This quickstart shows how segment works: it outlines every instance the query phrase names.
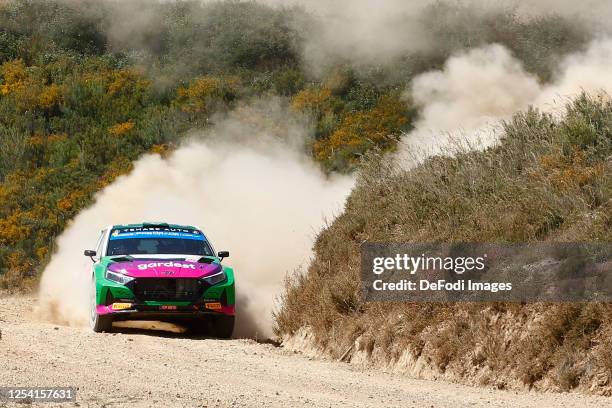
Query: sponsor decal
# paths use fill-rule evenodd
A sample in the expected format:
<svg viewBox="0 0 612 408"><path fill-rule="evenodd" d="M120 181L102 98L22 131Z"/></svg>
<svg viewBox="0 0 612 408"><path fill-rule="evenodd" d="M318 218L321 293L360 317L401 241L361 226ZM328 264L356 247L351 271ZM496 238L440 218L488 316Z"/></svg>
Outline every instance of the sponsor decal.
<svg viewBox="0 0 612 408"><path fill-rule="evenodd" d="M223 307L222 306L220 302L212 302L210 303L206 303L205 306L206 309L215 310L219 310Z"/></svg>
<svg viewBox="0 0 612 408"><path fill-rule="evenodd" d="M113 303L111 307L112 310L124 310L129 309L132 307L132 303Z"/></svg>
<svg viewBox="0 0 612 408"><path fill-rule="evenodd" d="M193 263L185 263L170 261L166 262L154 262L138 264L137 267L140 270L146 270L150 268L165 267L171 268L172 267L177 268L192 269L196 269L196 265ZM168 271L164 271L163 274L169 274Z"/></svg>
<svg viewBox="0 0 612 408"><path fill-rule="evenodd" d="M179 239L206 240L202 232L197 230L193 230L176 228L144 227L140 227L138 228L129 228L113 230L110 237L111 240L128 239L155 238L174 238Z"/></svg>
<svg viewBox="0 0 612 408"><path fill-rule="evenodd" d="M116 232L122 234L132 232L149 232L153 231L168 232L181 232L185 233L198 235L202 235L201 231L193 229L182 228L162 227L132 227L130 228L122 228L114 230Z"/></svg>

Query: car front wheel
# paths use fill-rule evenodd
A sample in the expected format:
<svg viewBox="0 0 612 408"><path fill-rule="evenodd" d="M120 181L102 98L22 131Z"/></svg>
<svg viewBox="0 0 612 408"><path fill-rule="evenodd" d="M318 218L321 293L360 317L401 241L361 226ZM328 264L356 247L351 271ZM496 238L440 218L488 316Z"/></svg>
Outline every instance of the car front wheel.
<svg viewBox="0 0 612 408"><path fill-rule="evenodd" d="M232 337L234 326L235 317L227 315L221 315L217 316L211 316L208 318L203 320L197 319L189 323L189 327L190 331L193 335L211 337L222 339L228 339Z"/></svg>
<svg viewBox="0 0 612 408"><path fill-rule="evenodd" d="M213 336L222 339L230 339L233 333L235 320L235 316L224 315L222 316L216 316L213 322Z"/></svg>
<svg viewBox="0 0 612 408"><path fill-rule="evenodd" d="M92 281L90 296L90 325L91 329L95 332L107 332L111 330L112 326L112 316L101 316L97 313L96 288L95 277Z"/></svg>

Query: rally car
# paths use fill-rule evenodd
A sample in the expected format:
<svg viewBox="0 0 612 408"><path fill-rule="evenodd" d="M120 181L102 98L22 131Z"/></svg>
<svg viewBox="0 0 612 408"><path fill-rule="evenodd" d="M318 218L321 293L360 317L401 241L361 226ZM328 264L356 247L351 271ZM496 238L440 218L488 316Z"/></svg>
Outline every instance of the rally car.
<svg viewBox="0 0 612 408"><path fill-rule="evenodd" d="M157 320L177 323L188 327L192 333L224 338L230 338L234 329L235 309L235 293L233 269L222 264L222 260L230 255L227 251L215 252L212 245L202 231L196 227L163 223L141 223L143 224L114 225L102 230L94 250L85 250L84 255L91 258L91 311L90 324L94 332L110 331L113 321L130 320Z"/></svg>

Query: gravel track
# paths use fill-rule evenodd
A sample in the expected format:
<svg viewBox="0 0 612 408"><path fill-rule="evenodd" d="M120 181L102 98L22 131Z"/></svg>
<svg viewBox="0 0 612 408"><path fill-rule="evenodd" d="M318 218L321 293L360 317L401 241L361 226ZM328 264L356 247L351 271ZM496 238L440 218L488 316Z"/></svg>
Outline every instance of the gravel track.
<svg viewBox="0 0 612 408"><path fill-rule="evenodd" d="M18 297L2 296L0 300L0 386L78 386L77 403L56 404L61 406L112 407L326 407L505 407L612 407L612 399L574 394L544 394L476 388L436 381L417 380L373 370L364 370L344 363L313 360L269 344L262 344L249 340L235 340L193 339L180 334L148 330L122 329L117 333L95 334L87 328L61 326L38 320L33 312L36 302L35 297ZM57 405L45 403L39 406Z"/></svg>

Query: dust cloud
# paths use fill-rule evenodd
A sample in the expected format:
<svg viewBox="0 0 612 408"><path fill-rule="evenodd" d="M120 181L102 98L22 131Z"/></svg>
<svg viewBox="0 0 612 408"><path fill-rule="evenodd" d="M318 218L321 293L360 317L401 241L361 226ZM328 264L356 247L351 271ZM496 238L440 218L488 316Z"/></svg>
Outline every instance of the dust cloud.
<svg viewBox="0 0 612 408"><path fill-rule="evenodd" d="M431 21L424 18L431 8L445 4L456 8L456 11L469 10L474 22L499 13L512 13L522 20L536 17L557 15L581 27L588 21L586 29L593 35L610 32L608 22L612 15L612 3L608 0L587 0L583 2L568 0L462 0L458 1L418 0L409 1L399 0L338 0L333 2L322 0L261 0L261 2L274 6L298 6L315 15L315 24L305 28L297 25L303 39L304 64L309 71L317 75L338 61L348 62L355 67L372 65L383 66L398 58L417 52L427 52L446 45L436 38L436 31L441 27L430 27ZM454 18L462 18L451 14L445 17L452 23Z"/></svg>
<svg viewBox="0 0 612 408"><path fill-rule="evenodd" d="M582 26L588 20L587 28L594 34L609 27L608 21L612 16L612 3L607 0L586 0L582 2L567 0L469 0L451 1L429 0L339 0L330 2L325 0L259 0L255 1L276 8L295 8L306 11L306 15L298 11L286 13L287 25L295 29L299 35L298 47L303 55L302 62L307 70L317 76L338 62L348 62L356 68L360 66L383 66L398 58L418 52L429 51L445 46L435 34L441 27L431 27L432 21L425 18L432 7L446 4L459 10L469 10L473 21L478 21L485 16L510 12L523 19L541 16L558 15L577 26ZM163 0L134 0L124 1L106 0L106 5L112 14L105 28L112 46L121 49L143 49L154 51L161 47L163 20ZM191 10L190 17L206 26L208 17L205 11L196 6L202 3L213 3L218 0L205 0L201 1L176 1ZM453 19L462 17L449 14L446 23L453 23ZM78 3L85 0L65 0Z"/></svg>
<svg viewBox="0 0 612 408"><path fill-rule="evenodd" d="M612 38L595 40L585 51L567 56L560 63L554 81L549 84L540 84L536 77L526 72L519 61L506 49L500 45L490 45L453 56L447 60L443 69L422 74L414 78L405 96L421 107L421 116L414 129L402 138L397 155L397 160L403 168L411 168L430 156L438 154L450 154L467 149L483 149L496 143L502 121L508 119L517 112L533 106L550 113L560 113L567 102L582 92L592 95L612 95L612 74L609 69L612 63Z"/></svg>
<svg viewBox="0 0 612 408"><path fill-rule="evenodd" d="M208 134L196 136L165 159L157 155L146 155L136 162L132 173L121 177L98 194L93 205L79 214L57 240L57 251L43 274L40 289L40 311L43 316L68 325L85 325L88 317L88 292L91 276L88 270L91 261L82 255L83 250L93 247L100 230L109 225L150 221L158 221L199 226L203 229L217 250L229 250L232 256L224 262L235 268L237 292L237 324L235 336L266 338L272 335L272 310L285 274L310 260L312 242L325 218L332 218L342 210L344 201L353 185L353 178L341 176L326 177L299 147L299 141L307 137L307 130L296 124L280 129L265 122L256 124L242 118L232 117L219 122ZM252 118L267 118L256 113ZM276 133L288 135L281 140Z"/></svg>

